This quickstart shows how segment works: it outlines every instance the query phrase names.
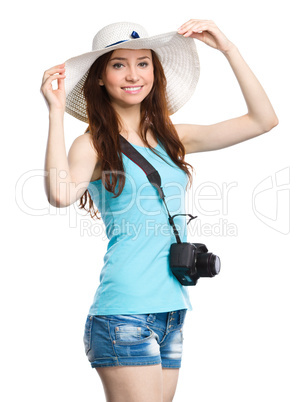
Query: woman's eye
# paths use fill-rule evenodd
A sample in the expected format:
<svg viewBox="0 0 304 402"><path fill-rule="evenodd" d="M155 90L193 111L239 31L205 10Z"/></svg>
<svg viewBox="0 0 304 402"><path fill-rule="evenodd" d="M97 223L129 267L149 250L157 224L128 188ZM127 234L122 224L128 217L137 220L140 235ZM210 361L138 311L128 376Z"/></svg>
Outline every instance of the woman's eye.
<svg viewBox="0 0 304 402"><path fill-rule="evenodd" d="M114 69L120 69L125 66L121 63L115 63L113 66ZM148 63L146 62L142 62L138 64L139 67L144 68L148 66Z"/></svg>

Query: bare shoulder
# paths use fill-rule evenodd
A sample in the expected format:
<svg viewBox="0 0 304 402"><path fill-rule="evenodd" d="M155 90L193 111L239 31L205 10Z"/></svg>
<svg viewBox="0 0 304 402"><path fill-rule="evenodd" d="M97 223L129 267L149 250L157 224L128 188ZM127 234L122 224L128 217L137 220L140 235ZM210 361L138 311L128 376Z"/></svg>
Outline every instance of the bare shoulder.
<svg viewBox="0 0 304 402"><path fill-rule="evenodd" d="M69 164L86 164L91 171L98 163L98 155L95 148L93 144L92 137L90 133L85 133L75 138L70 148L68 155Z"/></svg>
<svg viewBox="0 0 304 402"><path fill-rule="evenodd" d="M97 158L97 154L93 144L92 137L90 133L84 133L76 138L73 142L70 149L70 152L75 153L80 153L83 155L88 154L92 155L90 156L96 155Z"/></svg>
<svg viewBox="0 0 304 402"><path fill-rule="evenodd" d="M83 182L90 181L95 172L96 168L98 164L98 156L93 144L91 134L89 133L84 133L76 138L73 142L70 148L68 155L68 159L70 170L75 182Z"/></svg>

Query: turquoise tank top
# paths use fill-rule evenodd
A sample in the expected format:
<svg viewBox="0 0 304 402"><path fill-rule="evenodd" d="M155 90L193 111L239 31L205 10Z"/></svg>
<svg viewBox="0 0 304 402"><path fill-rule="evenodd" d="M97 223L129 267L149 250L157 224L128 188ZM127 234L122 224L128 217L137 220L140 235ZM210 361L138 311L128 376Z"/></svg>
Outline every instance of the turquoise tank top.
<svg viewBox="0 0 304 402"><path fill-rule="evenodd" d="M183 309L192 310L187 287L182 286L172 273L169 264L169 255L170 245L177 242L169 223L166 208L157 191L149 182L146 175L140 167L123 154L123 164L125 172L125 186L119 197L113 199L113 193L108 192L100 180L93 181L88 185L88 190L101 215L109 242L100 275L100 282L88 314L95 315L144 314L165 312ZM188 180L188 175L174 163L168 155L162 145L159 143L154 149L159 152L165 161L156 155L148 148L132 144L154 167L160 174L166 202L171 216L180 213L185 213L185 193ZM182 242L187 242L187 222L185 216L174 217L174 221Z"/></svg>

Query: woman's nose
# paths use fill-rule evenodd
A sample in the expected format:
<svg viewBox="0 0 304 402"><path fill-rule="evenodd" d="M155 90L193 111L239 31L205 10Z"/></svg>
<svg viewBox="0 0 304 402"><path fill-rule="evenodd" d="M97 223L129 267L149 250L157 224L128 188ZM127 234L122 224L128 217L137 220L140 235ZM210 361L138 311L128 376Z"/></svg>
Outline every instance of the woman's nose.
<svg viewBox="0 0 304 402"><path fill-rule="evenodd" d="M134 68L130 67L128 70L126 77L127 80L130 81L135 82L139 80L139 78L136 68Z"/></svg>

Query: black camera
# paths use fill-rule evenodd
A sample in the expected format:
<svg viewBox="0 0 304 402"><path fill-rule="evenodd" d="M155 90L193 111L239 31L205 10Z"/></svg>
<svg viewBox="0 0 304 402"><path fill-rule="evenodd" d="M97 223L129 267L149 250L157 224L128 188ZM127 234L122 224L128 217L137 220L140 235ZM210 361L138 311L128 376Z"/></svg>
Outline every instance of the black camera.
<svg viewBox="0 0 304 402"><path fill-rule="evenodd" d="M220 272L220 266L221 266L219 257L209 252L206 246L200 243L173 243L170 248L170 267L172 272L181 284L185 286L192 286L196 285L197 281L200 277L212 277L216 275Z"/></svg>

